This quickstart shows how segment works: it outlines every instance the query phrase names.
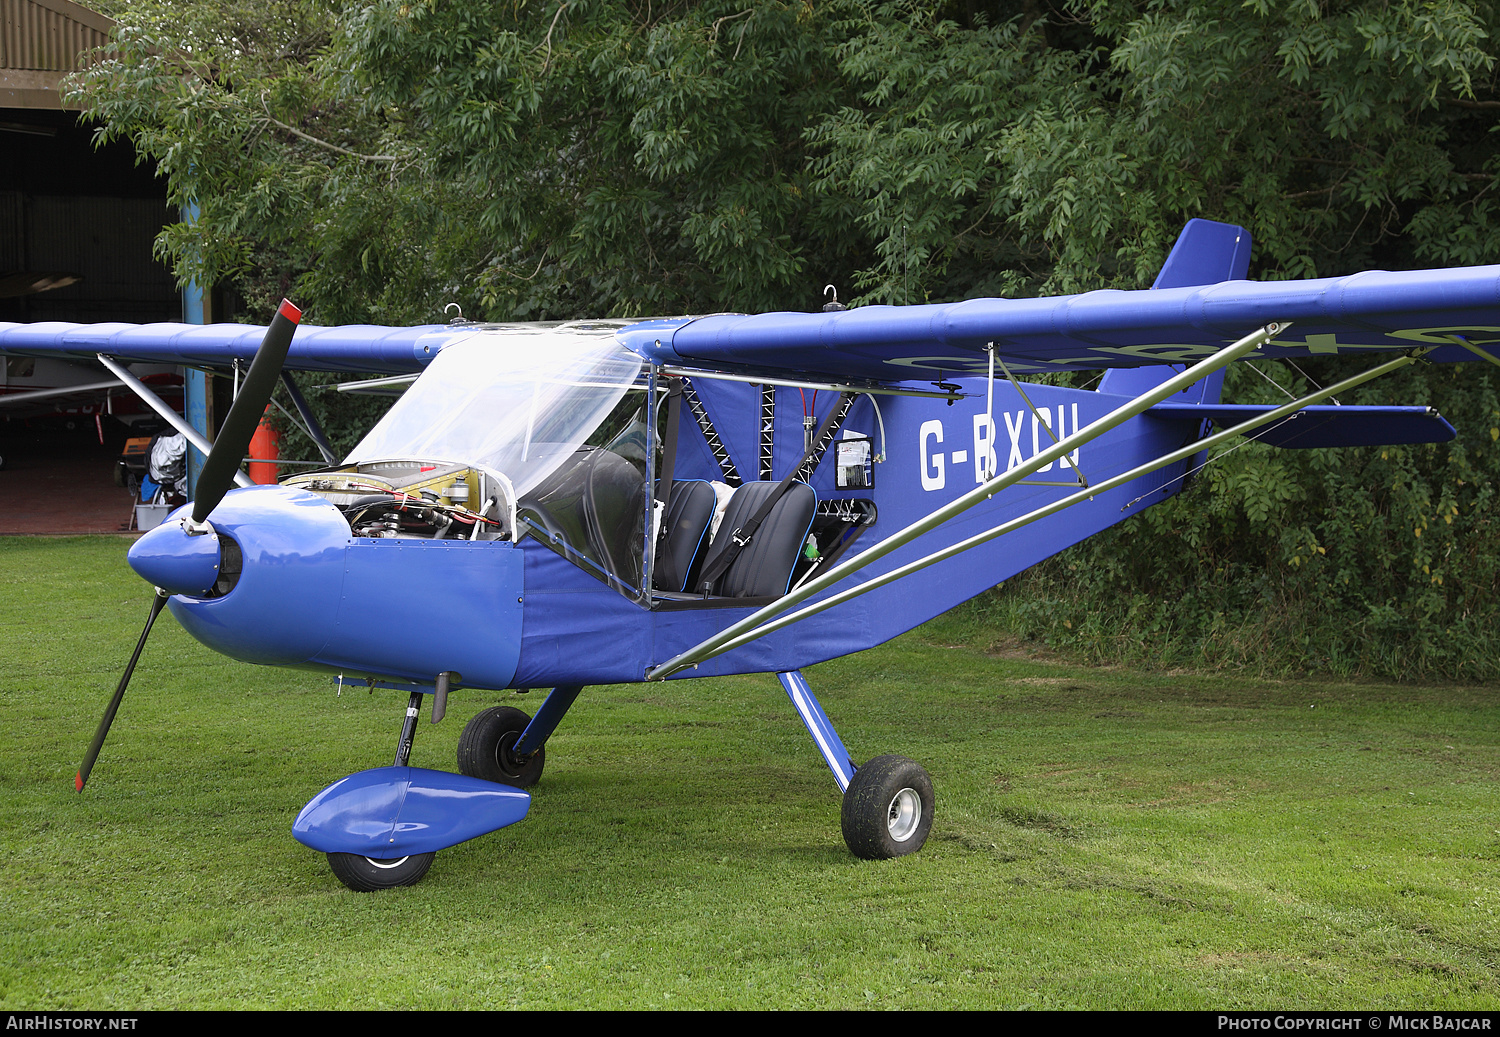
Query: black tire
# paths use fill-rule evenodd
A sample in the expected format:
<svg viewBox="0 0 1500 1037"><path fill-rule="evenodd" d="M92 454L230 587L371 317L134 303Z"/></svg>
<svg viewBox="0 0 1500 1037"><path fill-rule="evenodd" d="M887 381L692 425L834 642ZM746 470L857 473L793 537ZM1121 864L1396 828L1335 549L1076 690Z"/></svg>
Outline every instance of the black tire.
<svg viewBox="0 0 1500 1037"><path fill-rule="evenodd" d="M345 853L326 853L330 868L345 886L356 892L369 892L414 885L426 875L435 857L435 851L393 859L380 859Z"/></svg>
<svg viewBox="0 0 1500 1037"><path fill-rule="evenodd" d="M885 755L873 759L857 769L843 797L841 813L841 827L848 849L857 857L873 860L892 858L916 852L923 846L932 826L934 807L934 796L930 778L923 768L914 761L898 755Z"/></svg>
<svg viewBox="0 0 1500 1037"><path fill-rule="evenodd" d="M507 706L497 706L483 711L471 719L462 732L457 746L457 765L462 774L518 788L527 788L537 783L543 772L545 755L543 746L524 758L516 756L512 750L521 733L532 719L521 710Z"/></svg>

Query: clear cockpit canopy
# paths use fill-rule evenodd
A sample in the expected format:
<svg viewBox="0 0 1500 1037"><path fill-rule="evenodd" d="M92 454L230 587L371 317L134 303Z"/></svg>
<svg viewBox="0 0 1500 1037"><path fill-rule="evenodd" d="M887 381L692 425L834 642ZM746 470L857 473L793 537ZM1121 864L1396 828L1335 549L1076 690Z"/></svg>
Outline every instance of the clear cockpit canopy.
<svg viewBox="0 0 1500 1037"><path fill-rule="evenodd" d="M633 598L645 593L647 563L645 536L651 469L650 409L644 395L644 361L618 344L614 334L624 323L598 323L544 327L528 326L479 329L444 346L422 374L350 454L346 465L409 460L465 465L488 474L506 500L500 510L508 536L532 536Z"/></svg>
<svg viewBox="0 0 1500 1037"><path fill-rule="evenodd" d="M465 338L446 344L417 380L346 458L348 465L400 457L468 464L503 475L516 498L524 497L572 457L642 375L643 361L618 344L614 334L623 324L601 322L539 329L523 327L477 329Z"/></svg>

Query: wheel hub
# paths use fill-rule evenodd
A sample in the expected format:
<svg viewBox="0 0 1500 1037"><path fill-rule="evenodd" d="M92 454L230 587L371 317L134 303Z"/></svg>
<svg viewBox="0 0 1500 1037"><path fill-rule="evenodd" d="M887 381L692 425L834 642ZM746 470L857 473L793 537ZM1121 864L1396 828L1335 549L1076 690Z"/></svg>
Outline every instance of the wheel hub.
<svg viewBox="0 0 1500 1037"><path fill-rule="evenodd" d="M520 774L529 758L524 759L514 752L514 747L519 738L519 732L508 732L500 738L496 748L496 761L502 771L509 776L516 776Z"/></svg>
<svg viewBox="0 0 1500 1037"><path fill-rule="evenodd" d="M899 842L909 839L917 829L921 821L922 811L921 799L917 791L907 786L898 792L889 804L887 820L888 829L892 839Z"/></svg>

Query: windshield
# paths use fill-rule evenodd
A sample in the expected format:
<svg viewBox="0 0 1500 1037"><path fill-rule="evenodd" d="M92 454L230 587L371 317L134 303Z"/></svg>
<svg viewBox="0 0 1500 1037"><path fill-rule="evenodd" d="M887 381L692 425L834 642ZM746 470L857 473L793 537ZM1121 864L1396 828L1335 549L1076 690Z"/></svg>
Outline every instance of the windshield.
<svg viewBox="0 0 1500 1037"><path fill-rule="evenodd" d="M631 597L644 594L648 549L645 535L654 431L649 426L642 360L619 345L613 334L624 324L601 323L547 328L512 327L480 329L445 346L415 382L345 460L352 465L415 460L472 466L495 475L509 497L507 530L517 539L529 534Z"/></svg>
<svg viewBox="0 0 1500 1037"><path fill-rule="evenodd" d="M417 458L474 464L505 475L517 498L525 496L570 458L614 409L642 371L643 361L617 344L613 333L622 325L600 323L543 329L518 328L482 329L446 345L407 392L351 452L346 464L396 458Z"/></svg>

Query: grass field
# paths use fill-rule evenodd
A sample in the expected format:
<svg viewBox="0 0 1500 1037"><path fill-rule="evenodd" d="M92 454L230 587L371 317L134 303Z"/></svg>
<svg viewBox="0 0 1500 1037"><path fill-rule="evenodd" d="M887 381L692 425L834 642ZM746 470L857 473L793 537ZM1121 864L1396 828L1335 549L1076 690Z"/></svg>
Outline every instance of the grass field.
<svg viewBox="0 0 1500 1037"><path fill-rule="evenodd" d="M0 1009L290 1007L1487 1008L1500 1005L1500 705L1492 688L1243 682L1228 678L1078 669L989 652L994 636L960 611L872 652L813 668L807 676L857 759L897 751L925 764L938 791L937 822L922 854L879 864L852 859L841 844L837 789L773 676L589 689L549 744L547 769L526 822L442 853L422 885L382 894L350 894L288 831L299 807L331 779L391 760L405 696L336 690L326 677L236 665L194 644L168 616L159 624L87 792L74 794L71 779L146 614L149 590L124 567L125 539L0 539L0 642L8 673L0 706L0 847ZM441 725L419 729L412 764L450 769L461 724L479 708L508 700L532 712L541 696L462 693Z"/></svg>

